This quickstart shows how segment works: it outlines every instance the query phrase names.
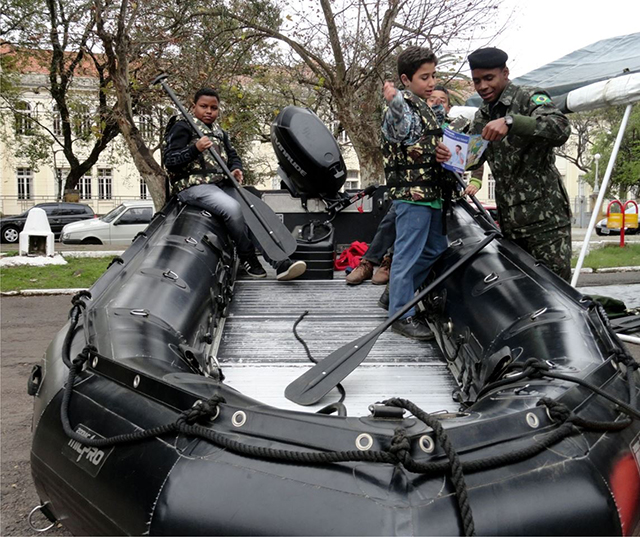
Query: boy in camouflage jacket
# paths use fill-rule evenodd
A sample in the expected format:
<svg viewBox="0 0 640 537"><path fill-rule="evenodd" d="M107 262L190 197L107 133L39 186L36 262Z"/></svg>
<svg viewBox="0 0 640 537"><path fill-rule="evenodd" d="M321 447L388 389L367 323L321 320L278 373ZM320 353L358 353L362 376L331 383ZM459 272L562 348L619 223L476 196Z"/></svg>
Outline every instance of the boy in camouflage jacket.
<svg viewBox="0 0 640 537"><path fill-rule="evenodd" d="M442 231L443 176L440 164L448 160L452 154L441 141L441 130L436 117L426 101L435 87L435 72L437 58L429 49L418 47L409 47L398 56L398 74L406 89L400 93L391 82L385 82L383 89L384 97L388 104L384 114L382 128L382 147L387 183L396 213L396 237L390 275L389 290L390 294L389 317L393 316L413 298L414 291L424 280L433 263L448 246L446 237ZM415 309L411 308L404 316L392 324L391 329L407 337L418 339L430 339L435 337L427 326L415 319Z"/></svg>

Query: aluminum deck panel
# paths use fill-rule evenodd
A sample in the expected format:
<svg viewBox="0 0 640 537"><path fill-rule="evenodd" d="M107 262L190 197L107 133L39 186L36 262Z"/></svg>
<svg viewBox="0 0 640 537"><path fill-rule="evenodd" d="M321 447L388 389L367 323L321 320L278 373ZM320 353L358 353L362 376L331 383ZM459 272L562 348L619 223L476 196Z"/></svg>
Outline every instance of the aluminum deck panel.
<svg viewBox="0 0 640 537"><path fill-rule="evenodd" d="M276 407L314 412L339 398L335 389L318 404L310 407L302 407L284 398L284 390L288 384L312 366L301 343L294 336L293 325L304 311L309 312L297 326L298 335L306 342L313 357L319 360L349 342L367 334L386 319L386 312L377 306L377 301L385 288L368 283L352 287L345 285L343 278L334 280L279 282L268 280L259 281L237 280L233 300L216 353L226 377L226 383L250 397ZM458 409L451 397L456 385L435 342L420 342L408 339L389 330L380 336L367 358L343 383L347 396L345 403L350 415L367 415L369 404L394 396L408 398L427 411L452 410Z"/></svg>

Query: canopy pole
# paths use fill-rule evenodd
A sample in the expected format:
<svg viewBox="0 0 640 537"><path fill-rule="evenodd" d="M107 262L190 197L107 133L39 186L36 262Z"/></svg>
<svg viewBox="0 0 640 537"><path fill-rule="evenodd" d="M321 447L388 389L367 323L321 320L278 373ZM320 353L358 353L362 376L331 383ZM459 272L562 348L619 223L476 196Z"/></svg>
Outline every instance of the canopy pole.
<svg viewBox="0 0 640 537"><path fill-rule="evenodd" d="M582 267L591 236L595 227L596 220L600 211L601 206L608 187L608 185L614 164L617 156L630 114L633 104L628 104L625 111L607 167L593 211L578 260L571 281L571 285L575 287Z"/></svg>
<svg viewBox="0 0 640 537"><path fill-rule="evenodd" d="M640 338L623 334L617 334L617 335L620 340L631 343L638 344L640 345Z"/></svg>

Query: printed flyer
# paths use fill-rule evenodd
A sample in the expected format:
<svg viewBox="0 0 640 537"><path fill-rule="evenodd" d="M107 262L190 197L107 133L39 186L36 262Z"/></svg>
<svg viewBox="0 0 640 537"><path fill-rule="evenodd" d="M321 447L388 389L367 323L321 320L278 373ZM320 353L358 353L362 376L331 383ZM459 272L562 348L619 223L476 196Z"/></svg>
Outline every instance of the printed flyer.
<svg viewBox="0 0 640 537"><path fill-rule="evenodd" d="M443 167L456 172L463 173L469 168L477 163L489 143L479 135L467 135L455 132L445 128L443 136L443 143L448 147L452 154L451 158L447 162L443 163Z"/></svg>

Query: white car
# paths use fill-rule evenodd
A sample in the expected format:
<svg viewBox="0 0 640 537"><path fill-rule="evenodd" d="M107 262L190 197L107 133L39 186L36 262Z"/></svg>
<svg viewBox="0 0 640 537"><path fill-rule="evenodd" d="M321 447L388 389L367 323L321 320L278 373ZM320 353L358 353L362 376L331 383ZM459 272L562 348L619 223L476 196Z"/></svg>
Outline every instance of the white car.
<svg viewBox="0 0 640 537"><path fill-rule="evenodd" d="M67 224L62 230L61 241L66 244L130 244L137 234L146 229L154 214L154 206L151 200L140 200L136 201L126 201L107 214L99 218Z"/></svg>

